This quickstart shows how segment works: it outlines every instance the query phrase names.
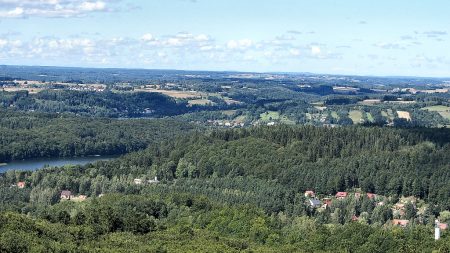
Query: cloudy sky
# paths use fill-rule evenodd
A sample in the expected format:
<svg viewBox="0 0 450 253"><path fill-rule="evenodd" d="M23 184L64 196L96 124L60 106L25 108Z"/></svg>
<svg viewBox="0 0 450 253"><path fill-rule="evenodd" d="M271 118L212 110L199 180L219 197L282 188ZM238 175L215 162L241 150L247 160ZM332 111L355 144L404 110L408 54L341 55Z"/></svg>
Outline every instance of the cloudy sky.
<svg viewBox="0 0 450 253"><path fill-rule="evenodd" d="M446 0L247 0L0 0L0 64L17 65L43 65L97 67L151 68L164 69L207 70L269 71L372 75L450 76L450 1Z"/></svg>

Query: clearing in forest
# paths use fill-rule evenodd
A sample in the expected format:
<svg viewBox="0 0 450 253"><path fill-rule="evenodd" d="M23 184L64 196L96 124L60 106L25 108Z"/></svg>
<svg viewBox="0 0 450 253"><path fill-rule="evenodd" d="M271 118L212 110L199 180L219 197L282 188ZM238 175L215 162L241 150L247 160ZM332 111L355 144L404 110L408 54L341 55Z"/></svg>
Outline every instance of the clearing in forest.
<svg viewBox="0 0 450 253"><path fill-rule="evenodd" d="M193 100L190 100L188 101L189 105L205 105L214 104L213 102L207 99L197 99Z"/></svg>
<svg viewBox="0 0 450 253"><path fill-rule="evenodd" d="M422 109L422 110L426 110L431 112L435 112L439 113L442 117L447 119L450 120L450 107L446 106L439 105L435 106L431 106L423 108Z"/></svg>
<svg viewBox="0 0 450 253"><path fill-rule="evenodd" d="M397 111L398 118L405 119L409 121L411 121L411 116L409 112L405 111Z"/></svg>
<svg viewBox="0 0 450 253"><path fill-rule="evenodd" d="M260 117L262 121L280 120L280 116L279 112L273 111L270 111L260 114Z"/></svg>
<svg viewBox="0 0 450 253"><path fill-rule="evenodd" d="M358 110L353 110L349 112L349 118L351 118L354 124L358 124L361 123L363 116L362 112Z"/></svg>

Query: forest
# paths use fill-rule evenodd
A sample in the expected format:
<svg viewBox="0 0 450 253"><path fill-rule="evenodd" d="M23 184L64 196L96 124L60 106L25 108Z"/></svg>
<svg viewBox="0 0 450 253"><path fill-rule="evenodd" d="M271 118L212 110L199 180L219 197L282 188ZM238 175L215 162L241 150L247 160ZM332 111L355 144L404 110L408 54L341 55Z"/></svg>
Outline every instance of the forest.
<svg viewBox="0 0 450 253"><path fill-rule="evenodd" d="M160 140L178 135L198 127L188 123L167 119L154 120L150 119L129 119L123 120L103 118L73 117L75 116L43 113L24 113L11 110L0 110L0 163L30 158L53 157L74 157L94 155L119 155L143 149Z"/></svg>
<svg viewBox="0 0 450 253"><path fill-rule="evenodd" d="M0 252L371 252L450 252L450 232L443 226L441 240L433 240L435 218L445 225L450 223L450 106L447 80L434 78L388 78L282 73L253 73L69 68L0 66L5 73L0 79L0 163L33 158L78 157L96 155L122 155L116 159L88 164L47 167L34 171L7 171L0 175Z"/></svg>
<svg viewBox="0 0 450 253"><path fill-rule="evenodd" d="M194 131L161 139L144 149L111 161L103 161L83 166L68 166L60 168L48 168L32 172L20 171L9 171L0 176L0 232L0 250L6 252L42 252L49 249L56 252L130 252L283 252L448 252L450 248L450 234L444 230L440 241L433 239L434 219L438 218L443 222L450 222L449 129L367 127L359 126L332 128L305 126L276 126L243 129ZM331 197L332 204L317 208L308 205L307 190L313 190L318 198ZM406 197L404 213L396 213L391 210ZM407 220L411 224L403 228L392 224L395 219ZM73 196L71 200L60 199L62 191L70 191ZM344 191L352 194L344 199L334 198L335 194ZM368 198L365 193L377 194L377 198ZM15 187L18 182L24 182L25 188ZM156 176L158 181L150 181Z"/></svg>

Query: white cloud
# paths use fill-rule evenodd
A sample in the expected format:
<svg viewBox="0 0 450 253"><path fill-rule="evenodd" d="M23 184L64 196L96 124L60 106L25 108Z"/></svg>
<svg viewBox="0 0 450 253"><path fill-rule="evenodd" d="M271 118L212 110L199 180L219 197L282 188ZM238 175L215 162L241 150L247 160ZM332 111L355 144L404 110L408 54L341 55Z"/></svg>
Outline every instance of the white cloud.
<svg viewBox="0 0 450 253"><path fill-rule="evenodd" d="M294 61L303 62L309 59L317 59L324 60L337 57L328 51L325 44L303 44L297 41L290 43L277 44L269 40L256 41L248 39L235 39L223 42L217 41L206 34L195 34L184 32L170 35L160 36L147 32L136 38L124 37L101 38L101 37L87 35L64 38L50 37L39 37L24 41L19 41L0 35L0 61L13 64L50 65L91 66L118 67L141 67L176 68L180 66L187 68L193 65L200 66L212 66L216 64L222 64L231 68L235 65L248 64L255 66L270 66L274 64L283 64Z"/></svg>
<svg viewBox="0 0 450 253"><path fill-rule="evenodd" d="M320 47L315 45L311 46L311 54L314 56L320 56L322 51Z"/></svg>
<svg viewBox="0 0 450 253"><path fill-rule="evenodd" d="M87 15L94 12L105 12L113 10L113 6L117 5L120 0L105 0L101 1L95 0L0 0L0 18L17 18L40 17L78 17Z"/></svg>
<svg viewBox="0 0 450 253"><path fill-rule="evenodd" d="M245 49L251 47L253 45L253 41L249 39L243 39L239 40L232 40L228 41L227 46L230 49Z"/></svg>
<svg viewBox="0 0 450 253"><path fill-rule="evenodd" d="M154 36L152 34L148 33L146 34L145 34L140 38L144 41L147 42L152 41L154 40Z"/></svg>
<svg viewBox="0 0 450 253"><path fill-rule="evenodd" d="M98 2L83 2L79 5L79 9L82 11L90 12L95 11L101 11L106 9L106 3L101 1L96 1Z"/></svg>
<svg viewBox="0 0 450 253"><path fill-rule="evenodd" d="M296 49L290 49L289 51L292 56L300 56L301 52L300 50Z"/></svg>

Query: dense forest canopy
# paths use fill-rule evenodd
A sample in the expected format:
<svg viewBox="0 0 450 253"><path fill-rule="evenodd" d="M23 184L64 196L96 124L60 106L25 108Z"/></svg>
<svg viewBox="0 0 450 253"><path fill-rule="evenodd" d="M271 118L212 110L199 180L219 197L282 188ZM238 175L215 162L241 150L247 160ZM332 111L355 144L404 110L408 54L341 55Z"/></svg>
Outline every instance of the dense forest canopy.
<svg viewBox="0 0 450 253"><path fill-rule="evenodd" d="M53 114L39 113L20 113L9 110L0 110L0 163L12 160L19 160L28 158L51 157L66 157L96 155L119 155L146 148L151 144L169 137L175 136L196 128L189 123L166 119L130 119L122 120L102 118L87 118Z"/></svg>
<svg viewBox="0 0 450 253"><path fill-rule="evenodd" d="M450 175L449 129L401 129L370 127L321 128L309 126L279 126L232 130L209 130L160 139L157 144L112 161L104 161L84 166L70 166L62 168L49 168L32 172L9 171L0 176L1 230L0 243L2 251L11 252L45 249L89 251L95 249L125 251L176 252L194 251L199 252L223 251L228 252L416 252L447 252L450 248L449 234L444 231L441 240L435 242L432 235L435 217L439 217L443 222L450 221ZM378 201L365 196L358 198L351 196L342 200L334 199L332 205L319 209L308 207L305 190L314 190L317 196L331 196L340 191L378 194ZM391 209L404 196L414 196L418 202L406 202L405 214L394 214ZM69 190L73 196L86 196L87 200L60 200L60 193ZM392 219L408 219L412 225L403 228L392 226ZM19 243L12 234L22 234L30 243ZM26 188L10 187L20 181L25 182ZM144 183L156 177L158 183Z"/></svg>

